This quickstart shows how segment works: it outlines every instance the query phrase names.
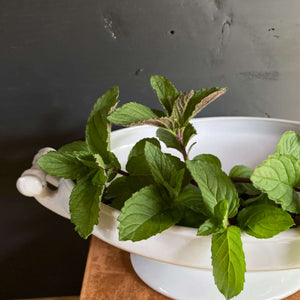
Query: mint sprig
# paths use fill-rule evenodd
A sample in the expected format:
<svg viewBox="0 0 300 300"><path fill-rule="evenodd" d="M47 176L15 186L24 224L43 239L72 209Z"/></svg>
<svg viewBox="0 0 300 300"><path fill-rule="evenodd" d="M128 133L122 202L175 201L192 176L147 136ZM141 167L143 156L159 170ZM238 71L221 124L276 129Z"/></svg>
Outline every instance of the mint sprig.
<svg viewBox="0 0 300 300"><path fill-rule="evenodd" d="M75 184L70 199L71 221L80 235L85 239L92 233L94 226L98 224L100 201L120 210L119 223L119 240L124 241L139 241L158 234L175 224L198 228L197 235L212 235L212 263L215 282L221 293L228 299L238 295L243 288L246 268L241 236L241 231L258 238L269 238L295 225L294 215L300 215L300 199L297 192L300 192L300 136L291 130L284 133L276 146L275 153L253 170L243 165L234 166L228 176L222 169L221 160L212 154L198 154L193 159L189 159L189 151L194 144L190 141L197 131L189 121L210 103L226 92L226 88L217 88L193 90L180 93L167 78L157 75L151 77L150 83L162 106L162 110L155 110L138 103L127 103L116 109L119 93L118 87L111 88L97 100L87 121L85 141L77 141L61 147L57 152L52 151L41 157L38 162L42 170L54 176L73 179ZM122 170L118 159L111 150L110 143L111 123L124 126L147 125L157 126L156 138L146 138L139 141L132 147L126 165L126 169ZM182 159L164 152L160 142L180 152Z"/></svg>

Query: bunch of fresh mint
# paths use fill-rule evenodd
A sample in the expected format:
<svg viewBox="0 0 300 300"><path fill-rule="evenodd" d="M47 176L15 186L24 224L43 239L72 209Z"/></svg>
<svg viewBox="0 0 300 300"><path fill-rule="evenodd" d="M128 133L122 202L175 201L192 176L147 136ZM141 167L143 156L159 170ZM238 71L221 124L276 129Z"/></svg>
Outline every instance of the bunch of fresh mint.
<svg viewBox="0 0 300 300"><path fill-rule="evenodd" d="M189 121L207 105L225 92L224 88L203 89L182 93L177 91L167 79L161 76L151 76L151 84L165 111L158 111L137 103L128 103L117 109L119 91L117 87L111 88L96 103L89 117L86 129L86 140L74 142L61 147L57 152L50 152L40 158L38 163L42 170L54 176L73 179L75 183L70 199L71 222L75 224L75 228L83 238L87 238L98 223L100 200L122 211L119 217L119 239L137 241L149 238L176 224L198 228L197 235L212 235L212 257L213 273L217 287L224 296L229 299L239 294L243 288L246 267L241 238L241 231L258 238L269 238L295 225L293 217L300 214L300 202L298 194L300 183L300 136L290 130L282 136L276 148L275 153L254 170L242 165L233 167L228 176L222 171L220 159L210 154L199 154L191 160L188 156L189 152L186 148L191 138L197 132ZM110 148L110 139L111 123L126 126L149 124L158 127L155 138L146 138L139 141L132 149L129 155L125 170L121 170L120 163ZM159 140L182 154L183 160L161 151Z"/></svg>

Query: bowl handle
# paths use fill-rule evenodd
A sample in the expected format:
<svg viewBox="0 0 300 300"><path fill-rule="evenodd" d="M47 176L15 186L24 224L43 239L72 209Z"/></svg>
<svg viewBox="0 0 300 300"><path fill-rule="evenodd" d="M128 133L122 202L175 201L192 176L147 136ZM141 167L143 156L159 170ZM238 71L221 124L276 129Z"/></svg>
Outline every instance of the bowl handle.
<svg viewBox="0 0 300 300"><path fill-rule="evenodd" d="M58 214L66 218L70 218L69 207L69 199L72 189L75 186L71 180L61 179L50 175L41 170L37 162L40 157L50 151L55 151L55 149L48 147L39 150L37 154L34 157L31 168L24 171L17 181L16 186L20 193L26 196L30 197L34 197L39 203ZM50 183L55 189L48 188Z"/></svg>

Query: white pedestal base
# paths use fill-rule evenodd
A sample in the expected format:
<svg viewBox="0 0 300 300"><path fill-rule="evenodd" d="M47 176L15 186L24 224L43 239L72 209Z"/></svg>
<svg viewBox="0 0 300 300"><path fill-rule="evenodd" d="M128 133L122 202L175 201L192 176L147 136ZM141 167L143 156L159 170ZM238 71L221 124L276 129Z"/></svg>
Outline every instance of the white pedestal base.
<svg viewBox="0 0 300 300"><path fill-rule="evenodd" d="M162 294L171 298L181 300L224 300L225 298L218 290L215 285L211 271L200 270L176 266L151 260L137 255L131 254L131 260L134 270L143 281L152 288ZM246 273L244 289L238 296L232 299L239 300L278 300L288 296L296 292L300 289L300 269L292 270L265 272L252 272Z"/></svg>

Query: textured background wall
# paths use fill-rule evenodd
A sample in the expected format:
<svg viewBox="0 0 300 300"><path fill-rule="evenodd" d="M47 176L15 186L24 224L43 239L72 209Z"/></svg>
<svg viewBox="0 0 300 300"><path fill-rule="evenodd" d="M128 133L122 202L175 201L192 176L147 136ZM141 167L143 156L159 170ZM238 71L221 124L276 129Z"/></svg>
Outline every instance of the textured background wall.
<svg viewBox="0 0 300 300"><path fill-rule="evenodd" d="M151 74L159 74L168 77L180 91L215 86L226 86L230 89L225 96L208 107L201 116L242 115L291 119L300 121L298 90L300 79L300 2L296 0L214 0L152 0L122 0L0 0L0 140L1 179L0 226L2 240L0 250L0 297L6 298L79 294L88 243L80 239L69 222L51 213L31 199L19 195L15 188L15 181L22 171L28 167L35 152L43 146L57 147L75 139L82 139L88 114L96 98L113 85L120 85L122 103L133 100L158 108L158 102L150 88L149 79Z"/></svg>

